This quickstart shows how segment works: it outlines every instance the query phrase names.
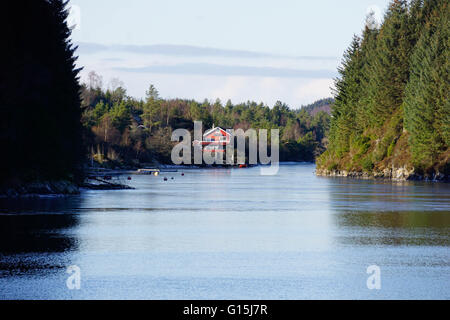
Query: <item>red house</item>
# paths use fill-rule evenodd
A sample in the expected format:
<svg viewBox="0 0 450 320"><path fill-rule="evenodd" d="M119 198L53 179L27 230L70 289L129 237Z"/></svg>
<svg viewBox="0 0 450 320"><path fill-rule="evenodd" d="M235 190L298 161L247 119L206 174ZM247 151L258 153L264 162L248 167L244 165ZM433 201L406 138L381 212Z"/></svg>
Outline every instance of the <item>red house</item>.
<svg viewBox="0 0 450 320"><path fill-rule="evenodd" d="M213 127L213 128L205 132L203 136L203 141L195 141L194 143L198 145L203 145L203 153L215 153L215 156L218 156L218 153L222 153L226 151L226 146L231 142L232 136L230 132L219 127Z"/></svg>

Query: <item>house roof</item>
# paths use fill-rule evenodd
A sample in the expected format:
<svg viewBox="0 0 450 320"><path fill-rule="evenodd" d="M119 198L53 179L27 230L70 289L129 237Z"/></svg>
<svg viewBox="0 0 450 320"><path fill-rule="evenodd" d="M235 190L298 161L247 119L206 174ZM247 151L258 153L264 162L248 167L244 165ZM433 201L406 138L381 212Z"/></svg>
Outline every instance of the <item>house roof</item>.
<svg viewBox="0 0 450 320"><path fill-rule="evenodd" d="M219 127L215 127L209 130L204 133L204 136L208 136L209 135L215 131L220 130L221 134L224 136L231 136L231 134L225 130Z"/></svg>

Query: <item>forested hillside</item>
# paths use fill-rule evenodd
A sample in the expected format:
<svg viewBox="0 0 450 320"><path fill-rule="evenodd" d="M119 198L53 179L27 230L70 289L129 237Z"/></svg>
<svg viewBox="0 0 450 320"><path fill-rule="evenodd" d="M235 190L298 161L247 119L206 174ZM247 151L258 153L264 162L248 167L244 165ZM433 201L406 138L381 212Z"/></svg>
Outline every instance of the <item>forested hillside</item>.
<svg viewBox="0 0 450 320"><path fill-rule="evenodd" d="M263 104L249 101L241 104L233 104L229 101L224 104L218 99L214 102L177 99L166 100L161 98L156 88L151 85L146 94L146 99L140 100L128 96L120 80L113 80L107 89L103 89L102 77L91 71L88 83L82 86L83 111L82 122L85 128L85 140L90 152L88 157L96 162L105 166L136 166L157 161L161 163L171 163L170 156L174 143L170 140L172 131L178 128L193 129L193 121L198 120L203 122L203 129L207 130L214 125L227 129L280 129L280 159L287 161L312 161L324 151L330 118L326 112L320 111L312 114L305 109L293 110L279 101L272 108Z"/></svg>
<svg viewBox="0 0 450 320"><path fill-rule="evenodd" d="M312 115L314 115L321 111L323 111L329 114L331 114L331 106L334 102L334 98L324 98L326 99L321 99L316 101L313 103L306 106L301 107Z"/></svg>
<svg viewBox="0 0 450 320"><path fill-rule="evenodd" d="M449 46L450 18L449 4L447 0L418 0L410 1L396 0L391 2L382 25L377 27L372 16L368 16L366 26L361 36L355 36L343 59L342 65L339 69L340 76L335 83L335 102L332 109L332 119L329 137L329 149L318 159L318 173L343 175L352 174L359 174L399 178L430 177L442 179L449 175L450 111L449 95L450 91L450 50Z"/></svg>

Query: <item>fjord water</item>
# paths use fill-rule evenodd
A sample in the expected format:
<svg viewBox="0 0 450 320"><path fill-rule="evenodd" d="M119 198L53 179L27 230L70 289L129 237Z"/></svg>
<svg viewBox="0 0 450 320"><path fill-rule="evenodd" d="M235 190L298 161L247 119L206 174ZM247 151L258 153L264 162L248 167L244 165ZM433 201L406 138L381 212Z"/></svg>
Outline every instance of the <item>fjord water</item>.
<svg viewBox="0 0 450 320"><path fill-rule="evenodd" d="M315 177L313 164L284 164L276 176L261 176L259 168L239 169L194 169L165 174L169 179L166 183L161 176L133 176L131 183L137 190L101 191L84 191L78 196L21 200L0 200L0 299L450 299L450 185L441 183L372 181L341 178ZM67 266L77 265L81 272L81 290L69 290L66 285ZM381 271L381 290L367 289L367 267L378 265Z"/></svg>

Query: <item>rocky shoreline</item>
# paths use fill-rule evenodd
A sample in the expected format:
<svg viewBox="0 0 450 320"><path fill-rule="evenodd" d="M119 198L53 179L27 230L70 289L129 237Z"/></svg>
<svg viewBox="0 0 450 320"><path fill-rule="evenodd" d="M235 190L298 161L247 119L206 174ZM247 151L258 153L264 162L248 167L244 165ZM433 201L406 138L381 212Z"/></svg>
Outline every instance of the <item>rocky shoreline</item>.
<svg viewBox="0 0 450 320"><path fill-rule="evenodd" d="M97 184L85 183L79 188L83 189L94 190L133 190L136 189L132 187L127 185L115 183L109 183Z"/></svg>
<svg viewBox="0 0 450 320"><path fill-rule="evenodd" d="M400 168L387 168L381 171L374 171L373 173L352 171L340 170L316 169L316 175L319 176L344 177L347 177L363 179L382 179L394 181L422 181L445 182L450 182L450 177L442 173L438 172L428 175L419 174L413 169L409 169L406 167L402 167Z"/></svg>
<svg viewBox="0 0 450 320"><path fill-rule="evenodd" d="M34 182L6 188L0 189L0 198L10 198L31 197L54 196L58 196L75 195L80 194L81 190L117 190L134 189L134 188L126 185L115 183L107 183L99 184L83 183L82 185L78 185L72 182L65 180L59 180L57 181L50 181Z"/></svg>
<svg viewBox="0 0 450 320"><path fill-rule="evenodd" d="M0 189L0 197L5 198L28 197L38 196L55 195L70 195L79 194L80 192L78 185L74 183L67 180L60 180L56 181L47 181L33 182L5 188Z"/></svg>

